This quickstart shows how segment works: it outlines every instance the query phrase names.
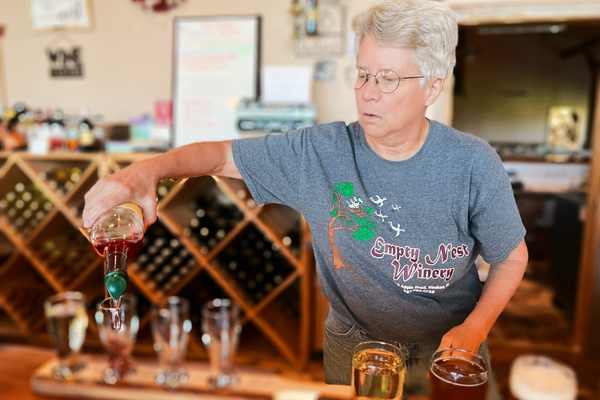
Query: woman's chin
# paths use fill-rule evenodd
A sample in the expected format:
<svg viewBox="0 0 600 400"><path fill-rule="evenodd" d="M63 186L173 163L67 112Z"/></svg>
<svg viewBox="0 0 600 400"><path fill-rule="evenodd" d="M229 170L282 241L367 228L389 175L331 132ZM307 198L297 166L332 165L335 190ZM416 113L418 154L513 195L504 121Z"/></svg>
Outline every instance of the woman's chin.
<svg viewBox="0 0 600 400"><path fill-rule="evenodd" d="M371 137L380 137L385 135L385 131L382 126L379 125L370 121L366 121L360 120L360 124L366 136Z"/></svg>

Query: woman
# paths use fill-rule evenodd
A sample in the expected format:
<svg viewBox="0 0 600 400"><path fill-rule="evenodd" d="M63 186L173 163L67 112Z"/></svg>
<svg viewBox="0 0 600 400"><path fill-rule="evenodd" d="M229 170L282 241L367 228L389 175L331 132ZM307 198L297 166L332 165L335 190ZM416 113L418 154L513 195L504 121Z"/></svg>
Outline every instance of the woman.
<svg viewBox="0 0 600 400"><path fill-rule="evenodd" d="M483 141L425 118L426 108L435 101L455 63L457 24L453 13L441 3L423 0L394 0L373 7L353 20L359 44L355 93L358 121L347 125L341 122L320 125L291 133L255 139L191 144L138 163L99 181L86 196L84 224L89 227L105 209L126 201L135 201L143 207L147 225L156 219L155 189L158 179L212 174L243 179L258 203L282 203L301 211L311 226L319 278L332 307L326 322L324 359L326 380L331 383L349 383L352 350L355 344L372 338L400 344L410 352L407 391L426 390L427 363L436 347L456 347L488 354L481 345L522 278L527 261L524 232L507 176L495 151ZM479 254L494 267L484 286L479 280L474 262Z"/></svg>

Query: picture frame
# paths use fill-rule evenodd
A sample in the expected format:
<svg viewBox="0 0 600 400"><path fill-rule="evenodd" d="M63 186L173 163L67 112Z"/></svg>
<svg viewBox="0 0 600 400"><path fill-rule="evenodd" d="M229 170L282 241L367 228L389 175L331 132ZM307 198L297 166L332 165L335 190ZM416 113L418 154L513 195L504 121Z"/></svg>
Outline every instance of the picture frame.
<svg viewBox="0 0 600 400"><path fill-rule="evenodd" d="M90 0L31 0L31 14L33 29L38 30L73 29L90 29L92 26Z"/></svg>
<svg viewBox="0 0 600 400"><path fill-rule="evenodd" d="M558 153L573 152L582 150L586 141L586 127L585 110L581 107L562 105L560 106L551 106L548 111L546 142L547 147L552 151Z"/></svg>

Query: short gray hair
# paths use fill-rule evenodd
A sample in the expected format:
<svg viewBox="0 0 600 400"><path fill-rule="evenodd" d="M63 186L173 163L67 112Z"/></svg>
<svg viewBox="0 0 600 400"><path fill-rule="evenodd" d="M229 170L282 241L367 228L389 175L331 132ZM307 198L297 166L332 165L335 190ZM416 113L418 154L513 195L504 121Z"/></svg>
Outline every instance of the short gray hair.
<svg viewBox="0 0 600 400"><path fill-rule="evenodd" d="M458 27L456 14L446 5L438 1L424 0L387 0L373 6L353 19L352 27L357 37L357 46L367 34L372 35L377 42L394 47L399 47L413 49L415 54L415 61L421 72L427 79L436 78L446 78L452 71L456 62L456 47L458 40Z"/></svg>

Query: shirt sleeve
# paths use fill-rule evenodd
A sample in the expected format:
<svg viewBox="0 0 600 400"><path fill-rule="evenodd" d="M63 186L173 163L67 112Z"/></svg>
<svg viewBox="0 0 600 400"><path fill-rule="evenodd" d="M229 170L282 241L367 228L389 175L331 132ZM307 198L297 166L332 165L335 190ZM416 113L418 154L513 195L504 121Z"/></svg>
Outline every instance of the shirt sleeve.
<svg viewBox="0 0 600 400"><path fill-rule="evenodd" d="M481 151L476 151L471 170L471 181L469 197L469 217L471 233L478 242L480 253L484 260L492 265L500 263L505 260L510 253L525 236L525 230L516 203L510 180L499 157L493 148L486 144Z"/></svg>
<svg viewBox="0 0 600 400"><path fill-rule="evenodd" d="M234 140L232 144L233 159L241 175L249 189L254 199L258 204L269 203L276 203L285 205L298 209L300 202L300 198L304 184L303 161L303 150L306 146L307 130L298 130L282 134L272 134L256 138Z"/></svg>

